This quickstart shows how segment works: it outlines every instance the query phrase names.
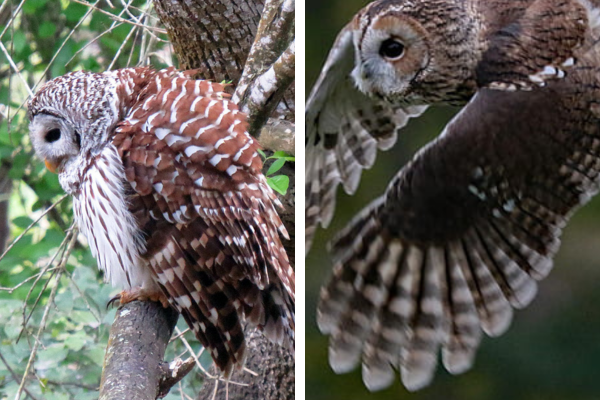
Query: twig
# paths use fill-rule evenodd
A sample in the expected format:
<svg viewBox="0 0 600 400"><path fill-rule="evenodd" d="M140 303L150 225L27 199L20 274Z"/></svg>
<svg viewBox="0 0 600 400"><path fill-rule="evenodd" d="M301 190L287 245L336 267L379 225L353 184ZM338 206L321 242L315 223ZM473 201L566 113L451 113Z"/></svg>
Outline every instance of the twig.
<svg viewBox="0 0 600 400"><path fill-rule="evenodd" d="M175 330L180 337L180 339L188 351L194 359L194 360L196 364L200 369L203 373L206 376L211 379L216 379L219 377L211 375L202 365L199 360L199 358L195 353L191 347L188 341L182 336L180 335L182 334L178 327L175 327ZM203 348L202 351L204 350Z"/></svg>
<svg viewBox="0 0 600 400"><path fill-rule="evenodd" d="M0 34L0 40L1 40L8 29L10 27L11 27L14 20L20 11L25 1L26 0L22 0L14 11L11 17L8 21L6 25ZM4 7L10 2L7 0L5 0L0 8L0 11L3 11Z"/></svg>
<svg viewBox="0 0 600 400"><path fill-rule="evenodd" d="M48 213L55 207L63 201L63 200L69 195L65 194L51 206L47 209L34 221L11 243L0 257L0 262L4 258L7 253L13 248L16 243L20 241L25 234L31 229Z"/></svg>
<svg viewBox="0 0 600 400"><path fill-rule="evenodd" d="M3 363L11 375L15 382L19 382L21 380L20 379L16 373L10 366L6 359L3 356L1 352L0 355L0 359ZM36 396L35 396L26 388L24 388L24 390L27 394L29 396L34 400L38 400Z"/></svg>
<svg viewBox="0 0 600 400"><path fill-rule="evenodd" d="M116 16L116 15L101 9L95 6L95 4L91 4L85 1L81 0L70 0L72 1L86 6L92 8L97 11L104 14L108 15L111 19L132 25L140 27L149 31L154 31L161 34L167 34L166 30L158 28L153 27L149 27L145 25L141 24Z"/></svg>
<svg viewBox="0 0 600 400"><path fill-rule="evenodd" d="M129 32L121 44L119 48L115 54L110 64L107 68L107 71L110 71L116 62L122 50L125 46L129 40L134 31L137 31L137 27L133 27Z"/></svg>
<svg viewBox="0 0 600 400"><path fill-rule="evenodd" d="M164 363L160 366L163 368L162 374L162 378L159 384L158 398L162 398L169 392L172 387L178 383L192 370L195 365L195 361L192 356L184 361L180 359L177 359L170 363Z"/></svg>
<svg viewBox="0 0 600 400"><path fill-rule="evenodd" d="M0 42L0 50L2 51L9 62L9 63L24 85L29 95L29 96L33 96L33 93L26 80L24 79L15 63L5 47L1 41Z"/></svg>
<svg viewBox="0 0 600 400"><path fill-rule="evenodd" d="M43 270L27 278L16 285L17 286L11 287L0 287L0 291L6 291L10 294L11 294L26 283L33 279L35 279L47 272L52 271L53 271L53 269L49 269L47 270Z"/></svg>
<svg viewBox="0 0 600 400"><path fill-rule="evenodd" d="M175 336L170 339L169 342L170 343L174 341L175 341L188 332L192 330L189 328L186 329L180 333L179 333Z"/></svg>
<svg viewBox="0 0 600 400"><path fill-rule="evenodd" d="M94 308L93 308L89 302L87 297L84 293L79 287L74 280L72 275L69 271L65 271L65 272L70 279L72 284L83 300L87 307L90 312L99 324L100 323L102 322L100 315L96 315Z"/></svg>
<svg viewBox="0 0 600 400"><path fill-rule="evenodd" d="M39 339L42 334L46 324L50 309L54 301L59 286L59 281L64 267L68 258L64 255L58 267L59 269L56 278L56 283L53 287L48 299L48 302L44 310L44 313L37 333L35 342L26 366L24 375L22 379L17 392L15 396L15 400L20 400L21 394L23 391L25 383L40 343ZM72 230L71 233L71 241L68 245L71 250L76 240L76 236ZM67 255L69 252L67 249Z"/></svg>
<svg viewBox="0 0 600 400"><path fill-rule="evenodd" d="M34 289L44 273L50 270L49 268L52 264L58 255L62 252L60 264L64 256L66 248L66 243L72 238L68 235L66 235L58 249L50 260L38 275L29 290L25 302L27 303ZM45 282L43 287L35 301L33 305L30 313L26 317L25 314L26 308L23 309L23 320L22 329L18 336L16 341L18 342L21 336L26 328L27 324L43 295L43 293L46 289L50 281L54 275L58 268L54 268L51 275Z"/></svg>

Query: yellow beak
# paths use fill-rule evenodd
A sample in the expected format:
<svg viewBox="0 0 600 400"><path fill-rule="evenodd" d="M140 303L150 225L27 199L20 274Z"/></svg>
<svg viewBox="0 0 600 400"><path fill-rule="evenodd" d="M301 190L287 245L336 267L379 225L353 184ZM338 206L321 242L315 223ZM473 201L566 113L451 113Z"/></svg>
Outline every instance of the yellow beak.
<svg viewBox="0 0 600 400"><path fill-rule="evenodd" d="M45 165L48 170L53 173L56 173L56 170L58 166L58 164L48 160L49 159L45 159Z"/></svg>

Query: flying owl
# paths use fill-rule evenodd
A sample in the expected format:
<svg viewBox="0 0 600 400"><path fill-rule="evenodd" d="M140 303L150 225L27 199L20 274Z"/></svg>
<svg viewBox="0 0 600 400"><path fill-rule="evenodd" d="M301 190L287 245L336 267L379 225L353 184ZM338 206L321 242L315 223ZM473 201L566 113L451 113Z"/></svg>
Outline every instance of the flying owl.
<svg viewBox="0 0 600 400"><path fill-rule="evenodd" d="M444 367L454 375L470 368L483 333L497 337L508 328L515 308L527 307L537 292L537 282L550 273L562 229L576 209L587 202L599 190L600 150L600 3L587 0L420 0L380 0L368 5L341 31L306 104L306 238L307 250L318 225L328 226L334 212L336 191L340 183L349 195L356 191L362 170L373 166L377 150L389 149L396 141L396 131L431 105L465 105L437 139L426 146L395 176L384 194L356 216L331 244L335 268L331 280L323 287L317 316L320 330L330 336L329 361L335 372L344 373L362 364L363 381L370 390L380 390L393 383L396 368L408 390L418 390L431 382L440 354Z"/></svg>
<svg viewBox="0 0 600 400"><path fill-rule="evenodd" d="M75 219L108 282L123 288L122 303L136 299L160 300L178 310L226 377L234 367L242 367L245 354L244 321L258 327L273 341L294 350L294 322L295 276L279 236L289 237L275 209L281 205L261 172L262 161L257 151L259 145L247 132L246 117L223 91L226 85L192 79L193 72L178 72L171 68L159 71L148 68L129 68L103 73L74 72L55 79L45 84L29 102L30 137L36 153L51 171L57 171L62 188L72 196Z"/></svg>

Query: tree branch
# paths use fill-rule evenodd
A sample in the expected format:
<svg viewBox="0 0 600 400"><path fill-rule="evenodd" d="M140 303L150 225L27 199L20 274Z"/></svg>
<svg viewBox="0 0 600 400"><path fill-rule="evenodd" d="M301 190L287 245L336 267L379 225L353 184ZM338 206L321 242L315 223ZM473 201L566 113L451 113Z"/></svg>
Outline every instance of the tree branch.
<svg viewBox="0 0 600 400"><path fill-rule="evenodd" d="M239 84L234 95L233 100L240 105L241 109L248 114L250 126L249 132L255 136L281 101L294 79L295 55L294 35L295 17L295 4L293 0L266 0L263 12L255 39L251 49ZM293 92L292 96L286 95L284 105L289 108L287 114L294 114Z"/></svg>
<svg viewBox="0 0 600 400"><path fill-rule="evenodd" d="M270 119L262 129L257 139L264 149L274 151L284 151L289 154L295 155L295 127L294 123L286 120L276 119Z"/></svg>
<svg viewBox="0 0 600 400"><path fill-rule="evenodd" d="M133 301L119 308L115 321L111 329L105 358L101 383L99 400L121 400L125 399L148 400L156 399L160 390L160 384L164 377L165 372L162 364L165 350L170 338L178 316L172 309L165 309L159 302L143 301Z"/></svg>

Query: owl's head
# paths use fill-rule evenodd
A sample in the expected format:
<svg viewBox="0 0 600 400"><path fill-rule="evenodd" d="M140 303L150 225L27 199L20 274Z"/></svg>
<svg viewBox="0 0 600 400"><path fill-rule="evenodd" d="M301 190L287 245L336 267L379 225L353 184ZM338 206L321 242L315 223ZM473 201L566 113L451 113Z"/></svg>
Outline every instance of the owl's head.
<svg viewBox="0 0 600 400"><path fill-rule="evenodd" d="M64 171L79 158L92 156L101 150L108 141L108 135L119 119L120 109L117 93L117 81L112 75L83 72L75 72L60 77L46 83L29 102L28 107L30 136L35 152L45 163L49 170L60 173Z"/></svg>
<svg viewBox="0 0 600 400"><path fill-rule="evenodd" d="M420 1L400 0L394 1L383 0L369 4L354 19L354 35L355 65L352 76L359 90L368 95L383 98L393 103L408 104L429 104L444 98L444 93L453 91L452 82L465 82L469 77L464 75L472 70L469 65L476 62L476 55L478 35L476 23L469 17L466 2L441 0L426 0Z"/></svg>

